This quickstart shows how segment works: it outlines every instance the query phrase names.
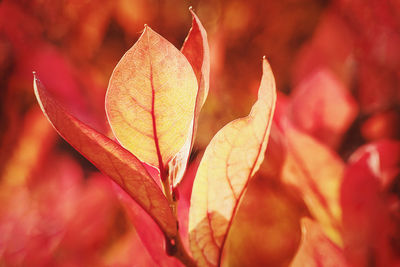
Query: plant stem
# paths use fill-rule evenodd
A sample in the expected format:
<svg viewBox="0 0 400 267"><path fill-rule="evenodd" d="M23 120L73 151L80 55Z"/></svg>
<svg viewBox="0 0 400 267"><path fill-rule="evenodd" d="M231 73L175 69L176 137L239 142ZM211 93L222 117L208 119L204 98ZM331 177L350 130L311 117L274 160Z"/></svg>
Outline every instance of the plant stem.
<svg viewBox="0 0 400 267"><path fill-rule="evenodd" d="M196 267L196 264L193 259L187 252L182 243L180 235L178 234L175 240L176 253L173 256L175 257L185 265L185 266L190 267Z"/></svg>
<svg viewBox="0 0 400 267"><path fill-rule="evenodd" d="M176 258L186 266L189 267L195 267L196 265L193 259L188 253L185 248L182 242L181 237L179 233L179 224L177 216L177 202L172 194L170 180L168 176L168 170L164 171L165 172L160 172L161 178L162 183L164 191L166 197L173 214L176 221L177 230L177 235L173 238L165 236L166 244L166 251L168 255Z"/></svg>

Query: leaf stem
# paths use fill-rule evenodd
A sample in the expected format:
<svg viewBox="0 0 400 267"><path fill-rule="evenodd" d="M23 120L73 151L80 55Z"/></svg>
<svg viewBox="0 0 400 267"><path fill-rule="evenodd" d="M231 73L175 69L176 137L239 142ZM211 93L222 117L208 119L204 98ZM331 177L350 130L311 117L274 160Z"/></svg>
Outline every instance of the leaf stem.
<svg viewBox="0 0 400 267"><path fill-rule="evenodd" d="M168 176L168 167L162 172L160 171L161 180L165 195L176 221L176 225L178 230L177 236L170 238L172 237L165 236L166 246L166 253L170 256L172 256L176 258L187 267L194 267L197 265L193 259L188 253L185 248L182 242L181 237L179 233L179 222L177 216L177 200L173 197L173 193L171 189L171 185L170 180Z"/></svg>

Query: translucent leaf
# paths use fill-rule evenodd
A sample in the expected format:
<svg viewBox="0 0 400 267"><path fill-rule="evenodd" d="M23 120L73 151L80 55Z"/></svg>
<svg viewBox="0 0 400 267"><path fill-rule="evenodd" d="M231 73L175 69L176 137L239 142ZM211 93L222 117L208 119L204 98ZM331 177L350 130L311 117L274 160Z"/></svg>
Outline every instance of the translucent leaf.
<svg viewBox="0 0 400 267"><path fill-rule="evenodd" d="M191 8L190 10L193 17L192 26L181 50L192 66L197 78L198 86L198 91L197 93L194 117L192 122L192 126L189 130L185 144L179 152L169 164L170 177L173 181L173 185L176 186L181 180L185 172L191 149L192 149L197 129L197 124L201 109L205 101L208 94L209 88L210 62L210 54L208 45L207 34L199 19Z"/></svg>
<svg viewBox="0 0 400 267"><path fill-rule="evenodd" d="M189 220L189 230L190 244L193 255L199 266L213 266L220 265L225 241L240 201L250 179L258 169L263 159L269 135L276 99L275 82L269 65L264 58L263 63L263 74L257 100L248 116L231 122L219 131L214 137L207 148L198 169L193 187Z"/></svg>
<svg viewBox="0 0 400 267"><path fill-rule="evenodd" d="M86 125L70 114L54 99L50 96L40 81L35 74L34 81L34 88L37 99L43 111L60 135L90 161L100 170L111 178L127 192L156 222L164 233L169 236L175 236L177 232L175 221L165 197L155 182L147 172L140 161L134 156L115 142Z"/></svg>
<svg viewBox="0 0 400 267"><path fill-rule="evenodd" d="M183 146L192 123L197 91L197 81L193 70L185 56L168 41L146 26L144 32L134 46L126 52L114 70L109 83L106 98L106 110L109 122L114 134L120 143L142 161L157 167L162 171L167 164Z"/></svg>

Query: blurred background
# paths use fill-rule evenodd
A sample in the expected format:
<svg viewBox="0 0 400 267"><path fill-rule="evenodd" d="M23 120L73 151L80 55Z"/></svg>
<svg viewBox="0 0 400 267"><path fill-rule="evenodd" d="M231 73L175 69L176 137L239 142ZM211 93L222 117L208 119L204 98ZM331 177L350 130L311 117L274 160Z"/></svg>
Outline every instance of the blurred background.
<svg viewBox="0 0 400 267"><path fill-rule="evenodd" d="M0 266L77 266L131 266L133 261L139 266L146 265L148 254L137 255L143 248L108 180L58 136L41 112L33 94L32 71L36 71L44 84L70 110L81 119L100 131L109 133L104 110L104 98L109 78L113 69L125 51L134 44L146 24L180 48L191 26L191 17L188 9L191 5L207 30L211 54L211 78L209 95L200 118L193 163L197 164L207 144L218 130L229 121L247 114L256 98L261 75L261 59L265 55L271 64L279 90L277 114L287 117L300 131L321 144L344 161L361 145L386 139L400 140L400 2L395 0L288 0L276 1L256 0L248 1L230 0L179 1L143 0L1 0L0 6ZM260 199L248 198L244 206L263 204L255 221L268 215L264 227L272 241L265 243L260 257L273 266L286 266L296 252L300 239L299 217L308 213L302 201L273 179L255 178L249 190ZM272 166L279 156L279 149L267 153L268 166L264 166L264 176L273 175ZM283 236L292 236L288 242L277 245L276 240L281 240Z"/></svg>

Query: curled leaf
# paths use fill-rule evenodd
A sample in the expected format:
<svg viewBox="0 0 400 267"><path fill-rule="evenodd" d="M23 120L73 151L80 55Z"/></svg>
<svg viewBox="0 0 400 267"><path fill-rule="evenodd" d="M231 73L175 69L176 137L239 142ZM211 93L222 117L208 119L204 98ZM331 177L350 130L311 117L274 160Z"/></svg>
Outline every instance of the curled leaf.
<svg viewBox="0 0 400 267"><path fill-rule="evenodd" d="M127 51L113 71L107 91L106 100L106 110L109 122L114 134L120 143L142 161L157 167L162 171L166 165L175 155L185 143L188 131L192 124L197 88L197 81L191 66L183 54L164 38L146 26L144 32L132 48Z"/></svg>
<svg viewBox="0 0 400 267"><path fill-rule="evenodd" d="M54 99L49 94L35 74L34 81L34 87L36 96L41 108L52 124L62 137L75 148L105 174L111 178L133 198L155 221L163 232L168 236L174 237L177 232L175 221L165 197L155 182L150 176L139 160L129 152L113 141L80 121L69 113Z"/></svg>
<svg viewBox="0 0 400 267"><path fill-rule="evenodd" d="M249 180L258 169L263 159L269 135L276 99L275 82L269 65L264 58L263 63L263 74L257 100L248 116L229 123L216 134L208 146L198 169L193 187L189 220L190 245L193 255L199 266L213 266L220 265L225 241L241 199L247 187Z"/></svg>
<svg viewBox="0 0 400 267"><path fill-rule="evenodd" d="M190 152L193 146L196 130L197 132L197 123L201 109L207 97L209 89L210 61L210 55L207 37L207 34L199 19L191 8L190 10L193 18L192 22L192 26L181 50L190 63L193 69L197 79L198 85L194 115L192 125L189 130L185 144L169 164L170 176L175 187L179 183L184 175Z"/></svg>

